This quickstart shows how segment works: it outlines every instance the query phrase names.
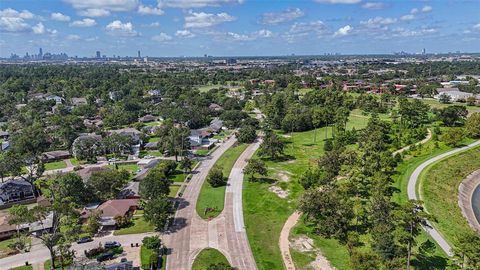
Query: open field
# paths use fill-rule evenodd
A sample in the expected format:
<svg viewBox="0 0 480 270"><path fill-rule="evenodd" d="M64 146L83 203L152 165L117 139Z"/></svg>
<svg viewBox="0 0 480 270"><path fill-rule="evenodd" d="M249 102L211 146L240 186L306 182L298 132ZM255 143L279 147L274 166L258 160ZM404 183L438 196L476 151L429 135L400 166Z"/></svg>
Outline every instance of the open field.
<svg viewBox="0 0 480 270"><path fill-rule="evenodd" d="M432 224L441 232L449 243L454 245L457 238L463 234L472 231L462 214L458 204L458 188L460 183L467 175L480 168L480 146L476 148L463 152L439 161L430 166L420 175L419 190L420 199L424 201L427 211L435 216L437 221Z"/></svg>
<svg viewBox="0 0 480 270"><path fill-rule="evenodd" d="M210 185L206 180L202 186L202 188L197 201L196 209L199 216L205 219L212 218L218 216L222 212L224 207L225 193L226 186L217 187L215 188ZM224 177L228 177L233 166L238 158L241 154L248 146L248 144L239 144L234 146L229 149L217 160L216 165L222 168ZM216 210L211 211L206 214L204 213L205 208L212 208Z"/></svg>
<svg viewBox="0 0 480 270"><path fill-rule="evenodd" d="M317 159L323 155L324 137L332 138L332 127L327 128L320 128L316 131L298 132L284 134L280 132L279 134L286 142L285 153L288 158L286 160L278 161L265 160L269 173L269 177L279 181L278 186L289 192L289 198L283 199L269 191L270 183L248 182L245 178L243 199L244 207L244 215L247 233L252 251L259 269L283 269L283 264L278 244L272 245L272 238L277 243L283 225L290 214L295 210L298 197L305 191L298 182L298 178L308 167L316 164ZM351 115L346 129L361 129L367 124L368 118ZM331 248L326 241L318 241L318 248L327 250ZM301 254L292 253L294 261L305 261ZM292 238L301 230L293 230ZM317 137L314 143L315 132Z"/></svg>
<svg viewBox="0 0 480 270"><path fill-rule="evenodd" d="M229 265L228 261L222 253L215 249L211 248L207 248L207 249L202 250L197 256L192 266L192 270L205 270L212 269L208 267L212 264L225 263L223 264Z"/></svg>
<svg viewBox="0 0 480 270"><path fill-rule="evenodd" d="M431 108L434 108L441 109L449 106L456 105L466 106L469 113L478 112L480 112L480 107L476 106L468 106L464 103L455 102L447 104L440 103L439 101L434 99L428 98L429 99L425 98L427 99L422 99L422 103L423 102L431 106Z"/></svg>

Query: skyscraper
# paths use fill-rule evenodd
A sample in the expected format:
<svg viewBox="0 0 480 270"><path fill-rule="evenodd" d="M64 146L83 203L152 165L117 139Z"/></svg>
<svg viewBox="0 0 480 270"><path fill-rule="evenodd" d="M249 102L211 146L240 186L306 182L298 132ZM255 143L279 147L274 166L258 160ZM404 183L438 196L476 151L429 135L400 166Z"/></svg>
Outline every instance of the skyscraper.
<svg viewBox="0 0 480 270"><path fill-rule="evenodd" d="M96 51L96 58L101 58L101 54L100 51Z"/></svg>
<svg viewBox="0 0 480 270"><path fill-rule="evenodd" d="M139 49L138 52L138 58L141 58L141 54Z"/></svg>
<svg viewBox="0 0 480 270"><path fill-rule="evenodd" d="M39 48L39 56L38 54L39 58L43 58L43 52L42 48Z"/></svg>

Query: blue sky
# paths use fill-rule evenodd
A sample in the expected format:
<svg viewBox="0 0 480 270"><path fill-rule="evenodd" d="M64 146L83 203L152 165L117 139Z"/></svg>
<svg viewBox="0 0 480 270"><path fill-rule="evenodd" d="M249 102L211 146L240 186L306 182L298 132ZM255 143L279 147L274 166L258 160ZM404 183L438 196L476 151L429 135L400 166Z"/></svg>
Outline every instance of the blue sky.
<svg viewBox="0 0 480 270"><path fill-rule="evenodd" d="M424 48L429 52L480 52L480 0L464 1L443 0L431 1L414 0L410 1L322 0L303 0L299 1L277 0L57 0L0 0L0 56L4 57L13 54L37 53L40 46L44 52L64 52L72 56L93 56L97 50L106 55L135 56L140 49L142 56L201 56L205 54L217 56L316 54L332 53L355 54L389 53L401 51L420 52Z"/></svg>

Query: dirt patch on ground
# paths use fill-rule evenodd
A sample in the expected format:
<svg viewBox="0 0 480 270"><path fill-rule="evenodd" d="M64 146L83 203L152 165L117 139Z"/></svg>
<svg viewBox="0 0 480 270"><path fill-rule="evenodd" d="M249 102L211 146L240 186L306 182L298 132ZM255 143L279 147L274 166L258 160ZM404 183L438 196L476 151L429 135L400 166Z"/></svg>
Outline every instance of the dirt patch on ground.
<svg viewBox="0 0 480 270"><path fill-rule="evenodd" d="M304 269L325 270L335 270L336 268L331 265L326 258L322 255L321 251L314 246L314 241L310 238L304 235L302 235L290 241L290 247L295 250L304 253L313 253L316 255L315 260L310 263L306 265Z"/></svg>
<svg viewBox="0 0 480 270"><path fill-rule="evenodd" d="M290 173L285 171L279 171L281 172L277 172L276 175L279 180L283 182L288 182L290 179Z"/></svg>
<svg viewBox="0 0 480 270"><path fill-rule="evenodd" d="M279 197L284 199L288 197L289 193L288 191L284 190L281 188L277 186L271 186L270 188L269 186L269 191L270 191L274 193Z"/></svg>

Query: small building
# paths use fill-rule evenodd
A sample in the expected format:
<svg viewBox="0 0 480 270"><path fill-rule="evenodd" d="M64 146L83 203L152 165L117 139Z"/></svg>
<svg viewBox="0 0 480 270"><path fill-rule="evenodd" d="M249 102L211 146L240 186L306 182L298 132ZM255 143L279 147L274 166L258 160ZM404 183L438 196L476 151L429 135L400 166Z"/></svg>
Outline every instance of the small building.
<svg viewBox="0 0 480 270"><path fill-rule="evenodd" d="M121 262L108 265L105 265L104 268L106 270L132 270L133 268L133 261L124 261L126 262Z"/></svg>
<svg viewBox="0 0 480 270"><path fill-rule="evenodd" d="M8 180L0 184L0 205L6 205L22 201L33 200L35 199L35 197L32 185L28 182L24 180Z"/></svg>
<svg viewBox="0 0 480 270"><path fill-rule="evenodd" d="M149 90L148 93L148 95L153 96L160 96L161 94L161 90L157 89L152 89L154 90Z"/></svg>
<svg viewBox="0 0 480 270"><path fill-rule="evenodd" d="M158 141L156 142L149 142L144 145L144 149L149 150L157 150L158 148Z"/></svg>
<svg viewBox="0 0 480 270"><path fill-rule="evenodd" d="M438 94L434 96L435 99L439 99L444 95L449 97L451 101L455 102L463 100L464 101L468 98L474 96L472 93L463 92L458 90L458 88L438 88L436 89L438 93Z"/></svg>
<svg viewBox="0 0 480 270"><path fill-rule="evenodd" d="M9 136L9 132L7 131L1 131L0 129L0 139L7 140L8 140Z"/></svg>
<svg viewBox="0 0 480 270"><path fill-rule="evenodd" d="M130 128L128 127L126 128L119 129L115 130L111 130L107 132L110 134L117 134L131 137L134 143L137 143L141 141L141 137L140 139L142 133L138 130L134 128Z"/></svg>
<svg viewBox="0 0 480 270"><path fill-rule="evenodd" d="M118 199L138 199L140 198L139 191L139 182L130 182L127 187L120 191L120 193L118 197Z"/></svg>
<svg viewBox="0 0 480 270"><path fill-rule="evenodd" d="M85 221L90 215L94 211L99 211L99 221L103 228L101 229L113 229L116 225L115 217L122 216L129 218L131 218L134 212L138 207L139 199L117 199L113 200L109 200L103 203L97 208L93 210L91 209L84 209L81 214L81 219Z"/></svg>
<svg viewBox="0 0 480 270"><path fill-rule="evenodd" d="M64 99L62 97L55 95L49 95L45 97L45 100L49 101L51 100L53 100L57 103L55 104L59 104L63 103Z"/></svg>
<svg viewBox="0 0 480 270"><path fill-rule="evenodd" d="M103 120L99 117L95 117L97 118L93 118L85 119L83 121L84 125L88 128L97 127L102 127L103 125Z"/></svg>
<svg viewBox="0 0 480 270"><path fill-rule="evenodd" d="M215 103L211 103L209 106L209 109L216 112L219 112L223 110L223 107Z"/></svg>
<svg viewBox="0 0 480 270"><path fill-rule="evenodd" d="M8 239L15 235L17 231L17 227L14 225L10 225L9 222L11 218L9 213L5 210L1 210L3 211L0 211L0 240Z"/></svg>
<svg viewBox="0 0 480 270"><path fill-rule="evenodd" d="M73 106L88 105L87 99L82 97L78 98L73 98L72 97L71 102Z"/></svg>
<svg viewBox="0 0 480 270"><path fill-rule="evenodd" d="M82 178L83 182L87 182L90 178L93 173L98 172L105 171L109 169L107 167L95 166L91 166L79 170L75 172Z"/></svg>
<svg viewBox="0 0 480 270"><path fill-rule="evenodd" d="M57 151L53 151L45 152L42 154L42 161L47 162L57 161L70 158L71 156L70 151L58 150Z"/></svg>
<svg viewBox="0 0 480 270"><path fill-rule="evenodd" d="M215 133L219 133L222 129L223 125L223 121L218 118L214 118L210 123L209 128L210 129Z"/></svg>
<svg viewBox="0 0 480 270"><path fill-rule="evenodd" d="M157 120L157 117L156 117L152 115L146 115L144 116L139 118L138 121L141 122L145 123L148 122L152 122Z"/></svg>

